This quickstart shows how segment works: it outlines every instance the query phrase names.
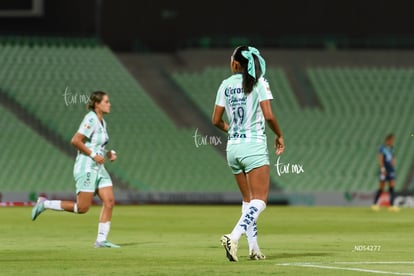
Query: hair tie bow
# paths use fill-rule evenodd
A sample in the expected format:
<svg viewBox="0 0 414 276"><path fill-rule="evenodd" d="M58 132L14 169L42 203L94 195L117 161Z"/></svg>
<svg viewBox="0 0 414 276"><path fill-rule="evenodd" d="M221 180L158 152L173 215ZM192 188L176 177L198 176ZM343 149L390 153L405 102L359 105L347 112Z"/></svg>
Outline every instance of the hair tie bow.
<svg viewBox="0 0 414 276"><path fill-rule="evenodd" d="M260 53L256 48L248 46L248 50L245 50L241 51L241 54L248 60L248 64L247 68L248 74L252 76L255 80L256 78L256 73L254 59L253 54L256 55L259 61L260 66L261 70L261 74L259 77L259 78L263 76L265 73L265 60L261 57Z"/></svg>

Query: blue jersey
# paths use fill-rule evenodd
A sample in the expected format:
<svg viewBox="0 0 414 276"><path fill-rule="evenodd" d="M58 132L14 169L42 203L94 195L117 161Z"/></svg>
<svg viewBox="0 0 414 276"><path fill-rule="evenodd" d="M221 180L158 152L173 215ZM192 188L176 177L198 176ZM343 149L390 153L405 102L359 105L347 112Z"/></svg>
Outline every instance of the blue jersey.
<svg viewBox="0 0 414 276"><path fill-rule="evenodd" d="M379 153L383 156L383 161L384 167L387 173L390 173L395 171L395 169L393 165L394 154L394 150L393 147L388 147L385 145L381 145L379 149Z"/></svg>

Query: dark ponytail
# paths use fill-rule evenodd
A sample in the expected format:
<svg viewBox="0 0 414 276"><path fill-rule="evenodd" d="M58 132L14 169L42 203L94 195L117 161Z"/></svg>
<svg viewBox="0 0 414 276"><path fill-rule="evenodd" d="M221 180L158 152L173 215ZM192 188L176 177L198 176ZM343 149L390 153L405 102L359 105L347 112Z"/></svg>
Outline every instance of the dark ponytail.
<svg viewBox="0 0 414 276"><path fill-rule="evenodd" d="M250 47L246 46L240 46L235 49L233 56L234 60L240 63L241 67L242 67L243 83L242 82L244 93L248 94L252 91L254 87L257 83L259 78L262 74L263 73L257 56L253 54L254 64L256 76L256 78L255 78L248 73L248 59L246 58L242 55L242 51L248 51Z"/></svg>

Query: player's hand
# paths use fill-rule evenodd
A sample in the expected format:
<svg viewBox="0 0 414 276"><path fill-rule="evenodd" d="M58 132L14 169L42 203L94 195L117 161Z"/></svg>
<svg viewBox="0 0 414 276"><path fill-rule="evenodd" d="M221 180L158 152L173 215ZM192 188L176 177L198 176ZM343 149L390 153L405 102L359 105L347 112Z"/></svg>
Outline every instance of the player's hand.
<svg viewBox="0 0 414 276"><path fill-rule="evenodd" d="M385 181L386 177L386 171L384 167L381 167L380 170L381 171L380 175L380 179L381 181Z"/></svg>
<svg viewBox="0 0 414 276"><path fill-rule="evenodd" d="M281 155L284 151L285 147L284 145L284 141L283 137L279 137L275 139L275 149L276 155Z"/></svg>
<svg viewBox="0 0 414 276"><path fill-rule="evenodd" d="M386 179L386 171L384 170L385 171L381 171L380 177L380 181L385 181Z"/></svg>
<svg viewBox="0 0 414 276"><path fill-rule="evenodd" d="M97 154L94 158L94 161L99 164L103 164L105 163L105 159L104 156L98 155Z"/></svg>
<svg viewBox="0 0 414 276"><path fill-rule="evenodd" d="M107 156L111 162L115 161L117 159L117 155L115 151L113 150L109 151L108 150Z"/></svg>

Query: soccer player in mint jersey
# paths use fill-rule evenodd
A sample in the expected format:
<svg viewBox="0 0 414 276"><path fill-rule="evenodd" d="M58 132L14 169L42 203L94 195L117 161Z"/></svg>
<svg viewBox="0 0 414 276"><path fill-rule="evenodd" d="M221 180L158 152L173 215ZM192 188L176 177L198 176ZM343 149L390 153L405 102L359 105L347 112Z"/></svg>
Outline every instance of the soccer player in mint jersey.
<svg viewBox="0 0 414 276"><path fill-rule="evenodd" d="M379 211L378 200L384 190L386 184L387 182L389 186L390 206L389 211L399 211L398 207L394 205L394 201L395 193L394 195L395 179L396 178L395 171L395 163L394 148L395 134L390 134L386 136L384 143L380 146L378 154L378 159L380 171L379 174L379 188L375 194L374 203L371 208L375 211Z"/></svg>
<svg viewBox="0 0 414 276"><path fill-rule="evenodd" d="M257 220L261 212L265 209L269 192L270 178L269 160L265 130L266 123L276 135L275 144L276 155L282 154L284 150L284 142L280 128L271 108L270 102L273 98L268 83L264 78L265 70L265 62L256 47L240 46L235 49L231 57L230 66L232 75L222 82L218 90L211 123L228 134L227 149L227 160L241 192L243 200L242 207L242 215L231 233L221 237L222 244L226 251L227 258L231 261L238 261L237 252L238 241L242 235L246 234L249 245L249 259L257 260L266 259L259 247L257 240ZM228 123L223 120L224 111L227 115Z"/></svg>
<svg viewBox="0 0 414 276"><path fill-rule="evenodd" d="M91 94L87 106L90 111L86 115L81 123L79 128L72 138L71 143L78 151L74 167L74 176L76 183L76 187L77 201L48 200L43 197L39 197L37 202L32 211L32 220L35 220L41 213L47 209L71 212L78 214L86 213L89 209L92 203L95 194L99 196L103 203L98 226L98 235L94 245L96 248L103 247L117 248L118 246L106 240L110 230L110 223L115 202L111 179L104 166L105 160L105 156L111 161L115 161L117 158L115 151L106 151L105 147L109 140L105 121L103 117L110 112L110 102L107 93L100 91L96 91Z"/></svg>

